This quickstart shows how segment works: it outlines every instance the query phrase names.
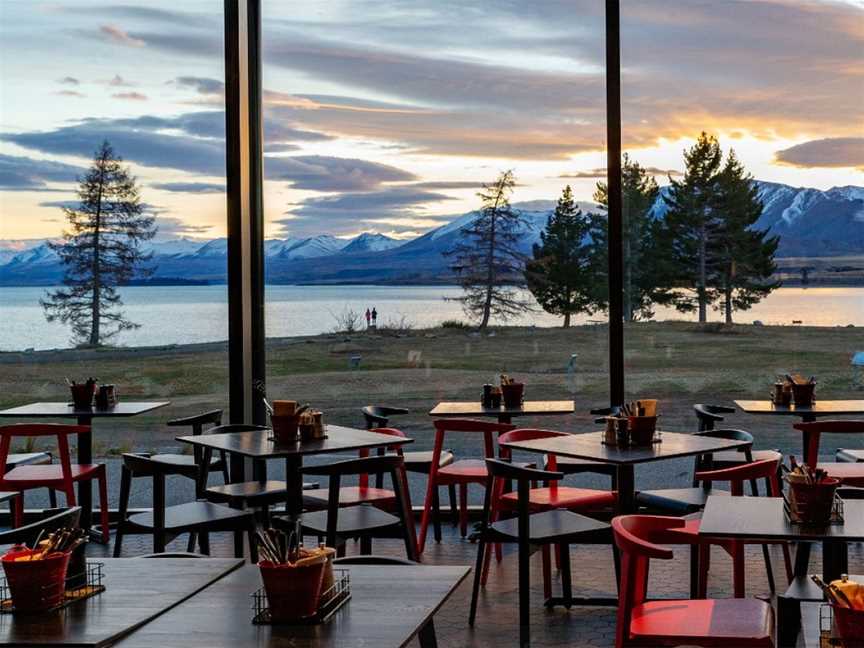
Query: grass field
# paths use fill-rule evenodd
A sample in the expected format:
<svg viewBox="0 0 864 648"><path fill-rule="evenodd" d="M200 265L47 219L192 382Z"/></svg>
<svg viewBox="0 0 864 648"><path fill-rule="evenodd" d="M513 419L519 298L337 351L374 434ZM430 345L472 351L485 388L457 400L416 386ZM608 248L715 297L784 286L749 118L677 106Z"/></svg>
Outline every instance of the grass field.
<svg viewBox="0 0 864 648"><path fill-rule="evenodd" d="M462 328L276 339L268 341L268 392L271 397L305 400L324 410L326 421L360 427L359 407L372 402L408 407L413 414L393 421L417 439L418 450L432 443L427 411L440 399L472 400L478 398L481 384L494 381L501 371L512 374L527 382L527 398L575 398L578 415L519 421L527 425L585 432L595 427L587 410L607 404L607 329L602 324L568 329L500 328L482 336ZM778 373L796 371L818 377L818 398L864 398L864 392L854 385L849 355L864 348L864 334L860 328L816 328L737 325L700 327L691 323L648 323L628 324L625 330L627 386L629 396L661 398L662 428L689 432L695 428L691 405L696 402L730 404L736 398L763 398ZM176 446L177 429L161 425L169 418L225 406L227 399L227 353L224 343L183 347L0 354L0 406L7 407L34 401L66 399L65 377L79 380L92 376L117 385L123 399L170 399L172 407L134 419L98 422L97 451L103 454ZM788 418L758 418L738 413L727 418L729 425L756 433L758 447L777 447L789 452L800 452L800 441ZM831 439L823 450L830 454L837 445L863 446L860 440ZM353 370L351 358L361 358Z"/></svg>

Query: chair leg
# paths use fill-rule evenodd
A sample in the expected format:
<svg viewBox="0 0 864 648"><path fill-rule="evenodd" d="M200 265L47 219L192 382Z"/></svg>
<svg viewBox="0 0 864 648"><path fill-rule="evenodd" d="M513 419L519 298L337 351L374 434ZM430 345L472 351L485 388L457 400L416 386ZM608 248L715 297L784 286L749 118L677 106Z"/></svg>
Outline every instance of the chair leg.
<svg viewBox="0 0 864 648"><path fill-rule="evenodd" d="M189 532L189 537L187 543L187 553L194 553L197 542L197 532Z"/></svg>
<svg viewBox="0 0 864 648"><path fill-rule="evenodd" d="M791 583L794 577L794 573L793 566L789 544L784 542L782 545L782 551L784 560L784 564L787 580L787 584Z"/></svg>
<svg viewBox="0 0 864 648"><path fill-rule="evenodd" d="M776 585L774 577L770 554L768 546L766 544L762 544L763 559L765 564L767 576L771 593L776 592Z"/></svg>
<svg viewBox="0 0 864 648"><path fill-rule="evenodd" d="M198 542L201 553L208 556L210 555L210 550L209 533L203 531L198 533ZM242 547L241 550L241 555L238 557L242 557ZM236 545L235 547L235 557L236 555Z"/></svg>
<svg viewBox="0 0 864 648"><path fill-rule="evenodd" d="M529 548L526 542L520 542L518 554L518 597L519 601L520 639L520 648L530 646L530 630L529 628L530 616L529 606L530 602L529 597L530 591Z"/></svg>
<svg viewBox="0 0 864 648"><path fill-rule="evenodd" d="M696 598L701 599L707 598L707 582L710 569L710 556L711 546L707 544L700 544L698 548L699 562L698 585Z"/></svg>
<svg viewBox="0 0 864 648"><path fill-rule="evenodd" d="M224 484L230 484L229 463L229 459L226 452L220 450L220 461L222 465L222 473ZM209 472L209 466L204 468L204 473Z"/></svg>
<svg viewBox="0 0 864 648"><path fill-rule="evenodd" d="M432 513L432 517L434 536L435 541L439 543L442 541L442 536L440 516L440 499L438 489L436 486L433 490Z"/></svg>
<svg viewBox="0 0 864 648"><path fill-rule="evenodd" d="M690 545L690 599L697 599L699 595L700 565L699 558L699 545Z"/></svg>
<svg viewBox="0 0 864 648"><path fill-rule="evenodd" d="M24 505L24 491L22 491L12 500L10 507L12 511L13 524L13 528L17 528L23 525Z"/></svg>
<svg viewBox="0 0 864 648"><path fill-rule="evenodd" d="M733 589L735 598L744 598L745 594L745 572L744 549L743 543L735 542L732 548L733 568Z"/></svg>
<svg viewBox="0 0 864 648"><path fill-rule="evenodd" d="M257 540L255 535L256 531L254 520L247 530L247 537L249 545L250 561L251 564L257 564L259 559L258 555Z"/></svg>
<svg viewBox="0 0 864 648"><path fill-rule="evenodd" d="M132 475L129 469L124 466L121 470L121 480L119 498L119 517L115 535L113 556L116 558L121 556L121 552L129 501Z"/></svg>
<svg viewBox="0 0 864 648"><path fill-rule="evenodd" d="M100 513L101 535L103 543L107 544L110 540L109 511L106 470L104 466L98 477L98 484L100 503Z"/></svg>
<svg viewBox="0 0 864 648"><path fill-rule="evenodd" d="M462 482L459 486L459 504L460 534L463 538L467 536L468 513L467 508L467 489L468 485Z"/></svg>
<svg viewBox="0 0 864 648"><path fill-rule="evenodd" d="M565 605L568 610L572 605L572 590L571 569L569 548L569 544L560 542L557 546L561 562L560 566L562 581L562 589L563 596L566 602Z"/></svg>
<svg viewBox="0 0 864 648"><path fill-rule="evenodd" d="M58 508L56 490L50 487L48 490L49 501L50 507L54 509Z"/></svg>
<svg viewBox="0 0 864 648"><path fill-rule="evenodd" d="M421 556L424 551L427 533L432 511L432 507L434 495L433 491L438 487L435 481L434 476L430 474L427 485L427 490L424 503L418 540L418 552Z"/></svg>
<svg viewBox="0 0 864 648"><path fill-rule="evenodd" d="M549 599L552 595L551 580L551 568L550 547L548 544L544 544L541 548L543 582L544 596L545 599Z"/></svg>
<svg viewBox="0 0 864 648"><path fill-rule="evenodd" d="M372 555L372 537L369 535L363 535L360 539L360 551L361 555Z"/></svg>
<svg viewBox="0 0 864 648"><path fill-rule="evenodd" d="M241 558L243 557L244 541L244 534L242 530L238 529L233 532L234 539L235 553L235 557Z"/></svg>
<svg viewBox="0 0 864 648"><path fill-rule="evenodd" d="M474 574L469 615L469 626L473 626L476 618L476 612L481 581L485 562L486 564L487 544L485 540L482 536L477 542L478 546Z"/></svg>
<svg viewBox="0 0 864 648"><path fill-rule="evenodd" d="M448 493L450 505L450 509L452 518L452 524L455 526L458 522L458 511L457 504L456 489L454 484L448 484Z"/></svg>

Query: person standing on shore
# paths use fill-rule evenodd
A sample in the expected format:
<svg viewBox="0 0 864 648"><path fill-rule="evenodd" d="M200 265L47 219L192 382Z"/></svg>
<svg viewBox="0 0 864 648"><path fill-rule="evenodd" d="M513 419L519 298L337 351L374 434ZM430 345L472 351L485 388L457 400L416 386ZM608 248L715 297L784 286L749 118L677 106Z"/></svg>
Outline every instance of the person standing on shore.
<svg viewBox="0 0 864 648"><path fill-rule="evenodd" d="M371 327L371 314L369 309L368 306L365 315L365 316L367 323L367 329Z"/></svg>
<svg viewBox="0 0 864 648"><path fill-rule="evenodd" d="M373 305L373 307L371 313L371 319L373 328L377 328L377 315L378 315L377 311Z"/></svg>

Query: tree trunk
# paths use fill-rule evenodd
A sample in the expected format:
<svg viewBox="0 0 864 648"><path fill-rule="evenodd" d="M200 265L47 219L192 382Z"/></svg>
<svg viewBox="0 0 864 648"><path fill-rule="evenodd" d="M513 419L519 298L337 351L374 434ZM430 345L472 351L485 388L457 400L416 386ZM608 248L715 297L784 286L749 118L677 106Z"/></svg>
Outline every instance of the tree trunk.
<svg viewBox="0 0 864 648"><path fill-rule="evenodd" d="M104 178L104 171L105 159L103 155L101 163L102 172L100 178L93 234L93 242L94 248L93 252L92 279L91 327L89 345L94 347L99 345L101 336L100 328L101 316L101 285L100 262L101 214L101 201L105 179Z"/></svg>
<svg viewBox="0 0 864 648"><path fill-rule="evenodd" d="M725 288L725 323L729 325L733 324L732 315L732 290L731 279L727 279L727 282Z"/></svg>
<svg viewBox="0 0 864 648"><path fill-rule="evenodd" d="M571 312L567 311L564 316L564 319L563 328L570 328L571 322Z"/></svg>
<svg viewBox="0 0 864 648"><path fill-rule="evenodd" d="M697 289L698 291L698 309L699 323L705 323L707 320L707 279L706 256L707 247L706 242L707 233L704 223L700 228L699 261L699 276Z"/></svg>
<svg viewBox="0 0 864 648"><path fill-rule="evenodd" d="M625 236L624 247L624 286L623 305L625 322L633 322L632 287L632 271L631 244L629 236Z"/></svg>

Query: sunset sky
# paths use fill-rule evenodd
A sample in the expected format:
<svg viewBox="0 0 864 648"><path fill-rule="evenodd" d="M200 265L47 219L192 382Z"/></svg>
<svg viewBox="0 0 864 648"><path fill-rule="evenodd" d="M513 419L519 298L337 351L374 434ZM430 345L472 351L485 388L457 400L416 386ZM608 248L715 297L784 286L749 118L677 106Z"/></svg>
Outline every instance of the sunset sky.
<svg viewBox="0 0 864 648"><path fill-rule="evenodd" d="M605 175L605 119L603 2L599 0L392 0L264 1L265 203L268 236L351 235L370 230L402 238L416 235L476 206L475 190L503 169L513 168L519 182L513 201L554 199L568 182L579 199L590 200L595 183ZM142 197L157 215L161 236L217 237L225 232L222 0L147 1L124 5L97 1L0 1L0 239L54 237L63 229L61 204L74 198L75 177L104 137L130 163L142 187ZM643 165L655 168L660 182L682 168L681 153L703 129L718 135L724 148L733 147L755 178L802 186L864 185L864 0L622 0L623 139L626 150Z"/></svg>

